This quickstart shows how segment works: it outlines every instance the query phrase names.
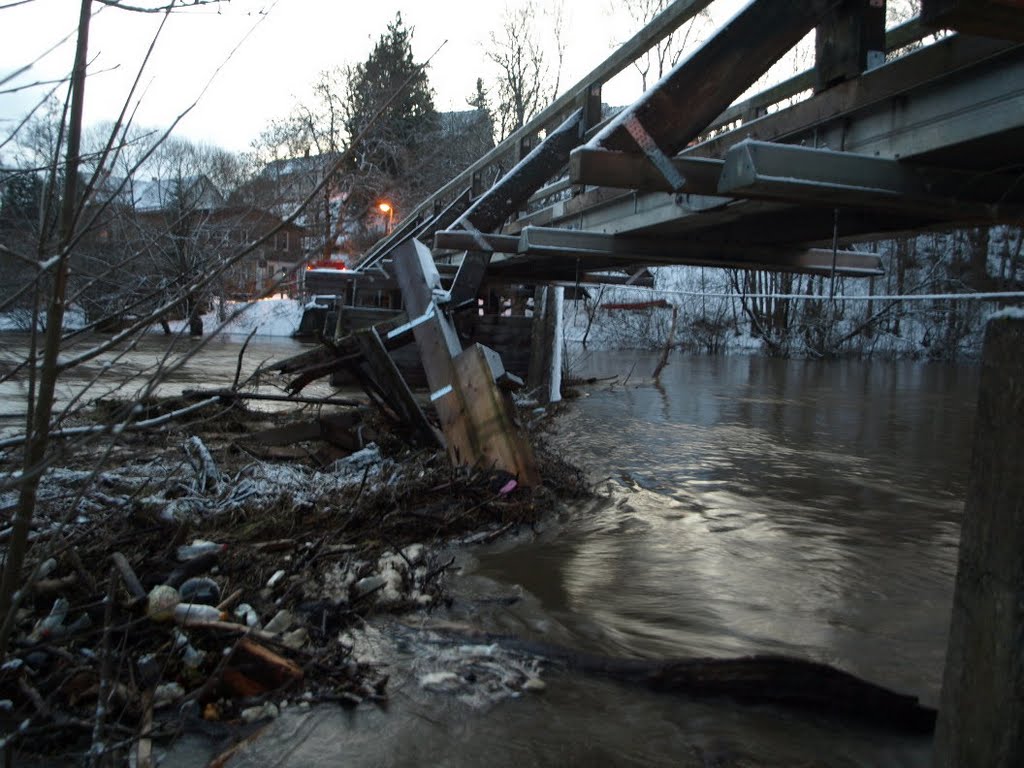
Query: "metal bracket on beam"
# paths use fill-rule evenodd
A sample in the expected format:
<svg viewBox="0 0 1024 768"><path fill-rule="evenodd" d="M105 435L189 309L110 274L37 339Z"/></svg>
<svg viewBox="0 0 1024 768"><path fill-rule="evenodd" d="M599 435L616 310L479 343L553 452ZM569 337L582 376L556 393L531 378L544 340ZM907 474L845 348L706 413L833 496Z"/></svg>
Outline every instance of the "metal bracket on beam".
<svg viewBox="0 0 1024 768"><path fill-rule="evenodd" d="M671 191L678 191L682 189L686 182L684 178L646 130L636 116L631 114L624 119L623 125L647 157L663 176Z"/></svg>

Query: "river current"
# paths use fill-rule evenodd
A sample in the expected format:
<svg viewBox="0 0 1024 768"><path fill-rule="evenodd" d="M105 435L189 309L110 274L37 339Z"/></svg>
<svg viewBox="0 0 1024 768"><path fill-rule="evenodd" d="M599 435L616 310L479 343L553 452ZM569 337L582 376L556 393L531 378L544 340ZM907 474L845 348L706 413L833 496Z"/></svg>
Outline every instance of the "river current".
<svg viewBox="0 0 1024 768"><path fill-rule="evenodd" d="M558 419L553 440L563 455L583 467L599 489L598 497L557 514L539 533L461 553L453 607L442 616L495 632L554 642L582 650L629 657L731 656L777 652L824 662L938 705L977 388L975 367L874 361L784 361L750 357L674 358L657 385L650 378L655 356L621 352L586 355L577 371L582 376L618 376L616 381L583 386ZM900 735L812 714L663 695L567 672L545 671L546 691L485 705L422 689L424 644L398 641L384 657L394 671L389 711L317 709L306 713L289 712L235 765L476 766L929 766L930 738ZM382 638L402 634L383 624Z"/></svg>

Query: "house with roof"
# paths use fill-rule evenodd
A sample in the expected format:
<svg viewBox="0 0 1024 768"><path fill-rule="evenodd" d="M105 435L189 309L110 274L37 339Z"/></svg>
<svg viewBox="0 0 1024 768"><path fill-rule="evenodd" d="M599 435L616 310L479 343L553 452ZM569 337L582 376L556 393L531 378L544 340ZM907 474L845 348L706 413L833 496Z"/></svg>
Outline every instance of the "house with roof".
<svg viewBox="0 0 1024 768"><path fill-rule="evenodd" d="M107 177L94 194L101 213L85 245L87 255L95 265L122 263L119 274L153 290L161 285L191 280L213 272L220 273L208 294L240 300L260 297L268 292L298 294L306 234L305 228L255 205L229 203L227 198L207 176L198 175L173 179L140 179Z"/></svg>

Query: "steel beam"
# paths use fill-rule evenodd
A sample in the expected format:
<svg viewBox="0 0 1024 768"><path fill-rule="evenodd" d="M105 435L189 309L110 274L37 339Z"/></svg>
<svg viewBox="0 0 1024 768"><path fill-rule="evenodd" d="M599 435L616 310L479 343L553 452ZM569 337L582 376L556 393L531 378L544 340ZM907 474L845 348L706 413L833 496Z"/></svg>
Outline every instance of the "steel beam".
<svg viewBox="0 0 1024 768"><path fill-rule="evenodd" d="M553 279L562 279L559 262L570 260L567 266L584 271L626 266L674 264L774 270L821 274L829 274L833 267L833 251L825 249L810 249L786 247L725 245L687 241L682 239L626 237L586 231L526 226L517 238L511 236L491 237L490 244L511 258L491 263L499 274L514 271L542 274L544 270L552 270ZM868 276L882 274L880 257L874 254L836 250L836 272L845 276ZM443 240L456 242L465 234L451 231L436 235ZM543 271L534 268L543 265Z"/></svg>
<svg viewBox="0 0 1024 768"><path fill-rule="evenodd" d="M810 144L887 157L904 157L931 151L952 141L963 141L992 134L995 128L990 119L998 117L1000 130L1020 122L1019 117L1024 111L1019 100L1024 76L1024 48L1001 41L955 35L790 107L754 121L688 149L684 157L722 157L729 147L746 139ZM955 137L947 131L942 139L935 134L935 125L954 118L960 130ZM957 98L952 98L951 89L957 90ZM987 106L989 114L978 111Z"/></svg>
<svg viewBox="0 0 1024 768"><path fill-rule="evenodd" d="M789 201L803 204L876 208L928 215L937 219L947 218L988 222L1019 220L1024 211L1020 205L1008 205L1004 201L1022 198L1018 177L984 175L919 167L891 159L799 146L745 140L731 148L726 155L717 190L724 195Z"/></svg>

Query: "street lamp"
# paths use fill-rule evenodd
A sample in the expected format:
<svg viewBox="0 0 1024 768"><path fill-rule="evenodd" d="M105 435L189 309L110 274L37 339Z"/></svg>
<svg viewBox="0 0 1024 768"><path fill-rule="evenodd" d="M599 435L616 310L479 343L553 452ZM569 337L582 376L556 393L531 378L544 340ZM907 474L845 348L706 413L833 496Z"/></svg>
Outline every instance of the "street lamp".
<svg viewBox="0 0 1024 768"><path fill-rule="evenodd" d="M390 234L392 230L394 210L390 204L386 202L380 202L377 207L380 212L388 216L388 220L386 234Z"/></svg>

